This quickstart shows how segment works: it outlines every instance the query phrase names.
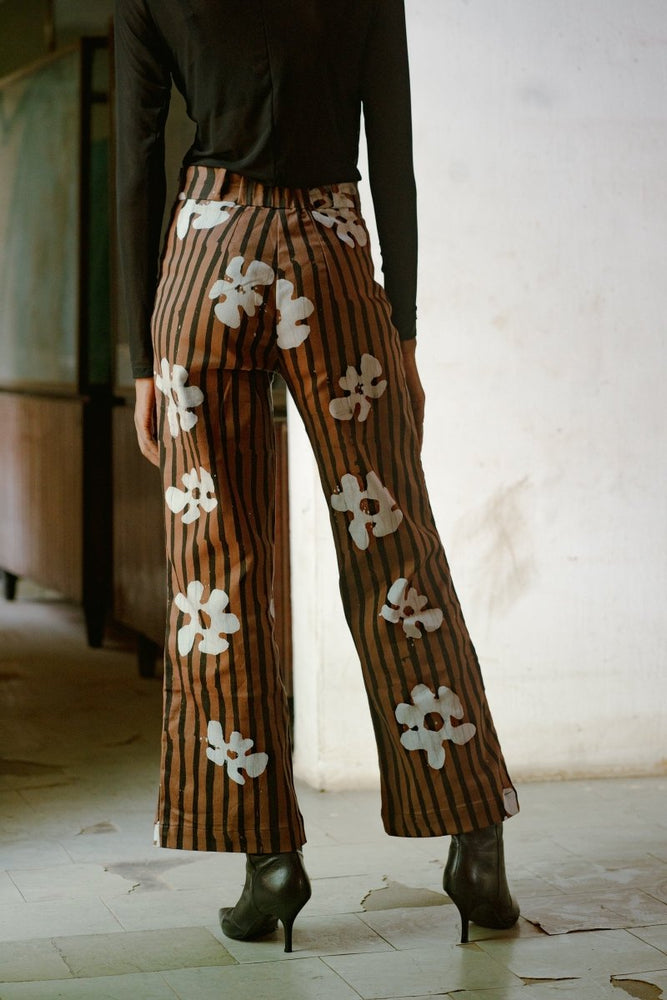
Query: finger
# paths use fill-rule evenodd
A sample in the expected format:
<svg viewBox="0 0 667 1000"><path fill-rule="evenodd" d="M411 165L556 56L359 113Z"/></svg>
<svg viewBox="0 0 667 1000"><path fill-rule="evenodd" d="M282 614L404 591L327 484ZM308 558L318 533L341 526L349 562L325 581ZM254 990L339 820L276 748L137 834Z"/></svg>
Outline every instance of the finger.
<svg viewBox="0 0 667 1000"><path fill-rule="evenodd" d="M159 466L159 451L156 439L153 436L145 427L137 424L137 439L140 451L154 466Z"/></svg>
<svg viewBox="0 0 667 1000"><path fill-rule="evenodd" d="M423 414L422 417L417 416L417 428L419 448L421 449L423 445L424 428L423 425Z"/></svg>
<svg viewBox="0 0 667 1000"><path fill-rule="evenodd" d="M145 458L155 466L159 468L159 453L157 444L153 441L144 442L140 445L140 449Z"/></svg>
<svg viewBox="0 0 667 1000"><path fill-rule="evenodd" d="M417 429L420 450L423 444L424 430L424 403L421 397L415 406L415 421Z"/></svg>
<svg viewBox="0 0 667 1000"><path fill-rule="evenodd" d="M159 467L160 462L159 459L159 451L157 443L152 440L148 446L145 454L148 459L154 466Z"/></svg>

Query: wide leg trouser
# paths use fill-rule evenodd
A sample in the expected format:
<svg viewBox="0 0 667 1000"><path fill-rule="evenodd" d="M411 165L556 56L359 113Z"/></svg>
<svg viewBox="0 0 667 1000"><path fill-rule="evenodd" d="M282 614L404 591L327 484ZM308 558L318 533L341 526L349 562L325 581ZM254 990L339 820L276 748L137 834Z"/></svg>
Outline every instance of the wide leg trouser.
<svg viewBox="0 0 667 1000"><path fill-rule="evenodd" d="M166 635L161 780L155 840L162 846L187 849L262 852L292 851L306 841L294 790L286 702L273 630L274 462L271 385L274 372L282 374L303 420L317 461L337 552L343 606L361 663L377 742L385 830L398 836L428 836L461 832L498 822L518 808L487 704L477 658L460 610L430 507L397 336L384 290L376 283L354 183L309 190L271 189L218 168L190 167L167 238L153 321L160 444L165 496L169 610Z"/></svg>

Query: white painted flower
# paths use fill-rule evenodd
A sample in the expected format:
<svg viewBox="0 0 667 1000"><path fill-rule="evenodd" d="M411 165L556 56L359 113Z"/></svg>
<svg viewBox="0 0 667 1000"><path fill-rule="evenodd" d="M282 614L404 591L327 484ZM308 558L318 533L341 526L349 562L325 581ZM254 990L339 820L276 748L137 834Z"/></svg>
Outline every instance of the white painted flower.
<svg viewBox="0 0 667 1000"><path fill-rule="evenodd" d="M396 502L372 470L366 477L366 491L361 490L357 477L351 474L344 474L341 480L341 492L331 495L331 505L334 510L353 513L353 517L348 526L349 532L357 547L363 550L367 549L370 541L367 526L372 526L372 534L377 537L382 537L396 531L403 518L403 514L397 506Z"/></svg>
<svg viewBox="0 0 667 1000"><path fill-rule="evenodd" d="M229 263L226 269L224 278L216 281L209 293L209 299L223 298L214 308L215 316L224 324L234 329L239 328L243 311L252 318L255 314L256 309L263 302L263 293L257 290L258 286L271 285L275 276L273 269L267 264L258 260L252 260L248 264L244 274L242 270L246 262L242 256L236 256Z"/></svg>
<svg viewBox="0 0 667 1000"><path fill-rule="evenodd" d="M197 635L203 636L198 645L199 652L216 655L224 651L229 647L229 643L222 635L236 633L240 628L240 622L236 615L224 612L230 600L228 596L223 590L213 589L207 603L201 601L205 586L199 581L193 581L188 585L186 596L179 592L174 600L177 607L185 614L190 615L190 621L178 630L178 648L180 655L187 655L192 649ZM210 621L208 626L204 624L204 616Z"/></svg>
<svg viewBox="0 0 667 1000"><path fill-rule="evenodd" d="M185 491L181 490L176 487L169 487L166 491L165 496L167 505L173 513L179 513L187 508L182 517L182 522L187 525L200 517L200 508L209 513L219 504L215 494L215 485L209 471L200 466L199 475L193 467L190 473L185 473L182 477L182 481L185 487Z"/></svg>
<svg viewBox="0 0 667 1000"><path fill-rule="evenodd" d="M464 713L461 703L457 695L445 686L439 687L437 697L425 684L418 684L411 692L413 705L402 703L397 706L395 715L398 722L408 727L401 735L401 744L408 750L425 750L430 768L442 769L446 758L444 744L448 740L458 745L463 745L473 738L476 732L476 726L470 722L453 726L450 718L461 719ZM438 716L442 721L442 726L437 729L430 728L425 722L429 716L433 717Z"/></svg>
<svg viewBox="0 0 667 1000"><path fill-rule="evenodd" d="M253 739L244 739L239 732L232 731L229 742L225 741L224 736L220 722L210 720L207 731L207 740L209 744L207 751L207 758L221 767L226 765L229 776L236 784L245 785L245 778L240 770L245 770L248 777L255 778L262 774L265 770L268 762L268 755L262 752L253 754L249 753L254 745Z"/></svg>
<svg viewBox="0 0 667 1000"><path fill-rule="evenodd" d="M185 195L181 193L180 198L183 203L178 215L176 231L178 238L184 239L190 226L191 220L195 216L192 226L195 230L212 229L226 221L230 218L230 213L225 209L237 207L234 202L226 201L200 201L190 198L186 200Z"/></svg>
<svg viewBox="0 0 667 1000"><path fill-rule="evenodd" d="M179 425L185 431L190 431L197 422L198 416L191 412L191 408L200 405L203 401L204 395L201 389L196 386L185 387L189 375L188 371L181 365L174 365L170 373L169 361L164 357L161 362L161 373L155 376L157 388L167 397L168 403L167 417L172 437L177 437L179 433Z"/></svg>
<svg viewBox="0 0 667 1000"><path fill-rule="evenodd" d="M354 247L355 243L360 246L365 246L368 241L367 231L357 218L354 201L345 185L339 185L334 190L317 188L311 189L309 193L311 202L314 208L313 215L316 221L328 228L335 228L337 237L349 246Z"/></svg>
<svg viewBox="0 0 667 1000"><path fill-rule="evenodd" d="M280 319L277 324L277 342L279 347L284 350L296 347L305 341L310 332L310 327L303 321L313 313L315 307L312 301L303 296L293 299L294 287L293 283L286 279L279 279L276 284L276 305L280 315Z"/></svg>
<svg viewBox="0 0 667 1000"><path fill-rule="evenodd" d="M395 624L402 620L403 630L409 638L418 639L423 635L417 626L420 623L427 632L433 632L441 626L443 619L443 613L441 609L427 609L428 598L419 594L414 587L408 587L408 581L404 578L398 578L391 586L387 594L388 604L384 604L379 614L387 621Z"/></svg>
<svg viewBox="0 0 667 1000"><path fill-rule="evenodd" d="M358 409L358 421L365 421L371 409L371 400L378 398L385 392L387 385L387 380L378 380L382 372L380 362L370 354L362 354L359 373L353 366L348 366L345 376L339 379L339 385L349 394L344 397L335 398L330 401L329 408L331 415L337 420L350 420Z"/></svg>

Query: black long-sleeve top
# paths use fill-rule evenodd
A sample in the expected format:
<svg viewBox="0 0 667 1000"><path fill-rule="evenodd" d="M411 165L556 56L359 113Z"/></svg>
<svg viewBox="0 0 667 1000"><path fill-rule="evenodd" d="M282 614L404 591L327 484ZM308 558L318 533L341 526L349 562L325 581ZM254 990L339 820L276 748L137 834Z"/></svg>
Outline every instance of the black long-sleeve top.
<svg viewBox="0 0 667 1000"><path fill-rule="evenodd" d="M164 130L172 81L185 97L188 114L196 126L195 140L183 163L221 166L265 183L291 187L312 187L360 179L357 163L362 105L367 139L370 181L381 248L384 283L400 338L415 337L417 261L416 197L413 167L409 76L403 0L115 0L118 225L121 281L134 378L153 375L150 322L158 276L160 233L165 204Z"/></svg>

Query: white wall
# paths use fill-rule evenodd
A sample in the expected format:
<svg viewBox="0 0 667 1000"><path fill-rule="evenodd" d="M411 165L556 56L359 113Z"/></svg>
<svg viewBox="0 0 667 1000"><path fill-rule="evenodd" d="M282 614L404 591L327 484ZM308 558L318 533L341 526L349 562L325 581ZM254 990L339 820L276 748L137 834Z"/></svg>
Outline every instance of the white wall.
<svg viewBox="0 0 667 1000"><path fill-rule="evenodd" d="M480 654L490 701L511 768L517 777L657 772L666 768L665 596L667 592L666 413L663 384L667 359L667 16L660 0L407 0L413 83L416 166L420 197L419 361L428 398L424 460L433 505L467 619ZM358 786L377 782L374 744L357 662L340 608L328 513L298 418L290 413L297 773L319 787Z"/></svg>

